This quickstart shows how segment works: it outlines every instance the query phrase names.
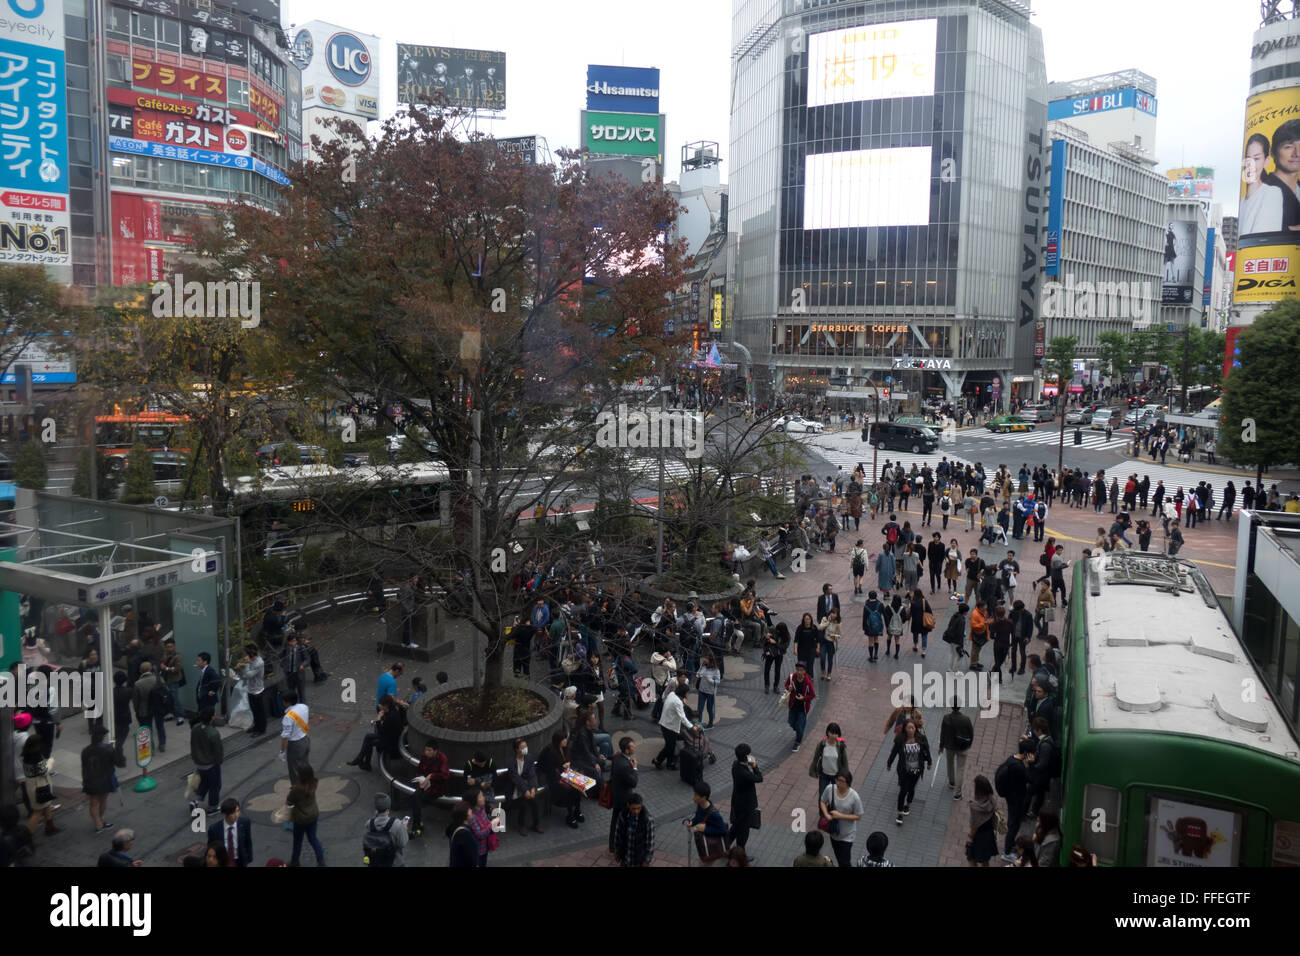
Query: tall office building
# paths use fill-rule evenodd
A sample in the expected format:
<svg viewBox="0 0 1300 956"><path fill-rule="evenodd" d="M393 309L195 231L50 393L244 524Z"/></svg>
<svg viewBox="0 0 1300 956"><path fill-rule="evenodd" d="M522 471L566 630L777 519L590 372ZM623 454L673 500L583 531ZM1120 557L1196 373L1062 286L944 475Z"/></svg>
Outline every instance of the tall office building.
<svg viewBox="0 0 1300 956"><path fill-rule="evenodd" d="M1207 243L1212 246L1215 240L1212 230L1209 206L1194 199L1172 199L1168 201L1164 243L1162 295L1159 322L1169 331L1180 331L1188 325L1203 326L1209 307L1202 304L1204 292L1207 286L1206 255ZM1212 270L1208 278L1212 283Z"/></svg>
<svg viewBox="0 0 1300 956"><path fill-rule="evenodd" d="M112 270L100 279L119 285L157 281L172 273L189 246L188 220L214 215L217 207L241 200L273 206L288 183L288 144L301 120L285 95L298 68L290 62L275 0L237 0L226 6L199 0L112 0L102 5L101 90L108 161L108 216L97 232L110 240L107 251Z"/></svg>
<svg viewBox="0 0 1300 956"><path fill-rule="evenodd" d="M1070 121L1058 120L1047 124L1051 143L1048 222L1041 326L1034 353L1042 359L1046 342L1068 335L1078 340L1077 360L1085 363L1096 359L1101 334L1108 331L1123 333L1149 326L1159 318L1162 289L1161 255L1165 239L1168 180L1139 154L1122 147L1096 143Z"/></svg>
<svg viewBox="0 0 1300 956"><path fill-rule="evenodd" d="M845 4L818 0L736 0L734 7L728 289L733 294L729 333L752 352L760 395L803 393L865 402L888 376L896 393L1005 401L1013 388L1032 381L1033 336L1040 289L1041 243L1046 214L1046 83L1041 34L1030 22L1028 5L1010 0L914 0L885 4Z"/></svg>

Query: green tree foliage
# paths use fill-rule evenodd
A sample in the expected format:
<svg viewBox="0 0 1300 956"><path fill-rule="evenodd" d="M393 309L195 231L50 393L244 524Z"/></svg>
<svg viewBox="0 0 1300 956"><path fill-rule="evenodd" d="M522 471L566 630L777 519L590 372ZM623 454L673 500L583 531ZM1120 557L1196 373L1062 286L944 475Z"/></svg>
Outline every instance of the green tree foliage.
<svg viewBox="0 0 1300 956"><path fill-rule="evenodd" d="M13 464L15 481L20 487L35 490L45 490L48 478L46 455L43 444L34 438L19 442L15 451Z"/></svg>
<svg viewBox="0 0 1300 956"><path fill-rule="evenodd" d="M1098 354L1101 362L1114 383L1118 384L1126 375L1131 359L1131 345L1129 336L1117 331L1102 331L1098 337Z"/></svg>
<svg viewBox="0 0 1300 956"><path fill-rule="evenodd" d="M540 533L528 554L514 548L521 513L532 517L536 505L556 506L568 493L583 442L572 425L573 407L617 405L623 385L669 365L664 331L671 295L684 281L684 246L665 242L678 207L658 182L632 187L563 157L559 166L524 164L466 129L464 115L434 107L387 122L379 138L358 144L354 159L341 143L322 145L322 162L304 166L277 212L234 206L230 234L239 237L236 271L262 283L262 335L282 368L295 369L295 382L322 396L344 390L344 405L377 403L384 433L399 427L388 409L401 406L408 435L429 435L438 452L411 449L412 456L442 459L449 469L455 527L446 545L403 549L393 559L417 563L425 578L447 582L455 571L468 570L477 608L470 621L489 640L489 665L501 655L503 627L517 606L508 582L527 559L548 565L573 548L572 538L553 541ZM481 548L472 549L472 514L481 518ZM340 515L340 531L356 530L357 515ZM481 461L481 482L468 481L476 458ZM477 456L473 413L482 421Z"/></svg>
<svg viewBox="0 0 1300 956"><path fill-rule="evenodd" d="M68 291L50 278L43 267L32 265L0 265L0 369L7 369L22 350L39 336L51 332L65 331L71 324L76 309L67 301Z"/></svg>
<svg viewBox="0 0 1300 956"><path fill-rule="evenodd" d="M120 479L114 473L111 458L102 454L97 456L98 469L96 490L98 498L103 500L112 498L114 490ZM78 455L72 487L72 495L80 497L90 497L91 493L91 453L87 451Z"/></svg>
<svg viewBox="0 0 1300 956"><path fill-rule="evenodd" d="M158 490L155 483L152 455L146 445L139 443L132 448L125 472L125 485L123 501L133 504L152 504L158 496Z"/></svg>
<svg viewBox="0 0 1300 956"><path fill-rule="evenodd" d="M1065 416L1069 397L1068 386L1074 374L1074 364L1078 342L1077 338L1073 336L1054 337L1048 344L1044 361L1044 374L1049 378L1055 375L1058 386L1058 407L1061 423L1061 428L1058 440L1058 473L1063 467L1063 448L1065 428Z"/></svg>
<svg viewBox="0 0 1300 956"><path fill-rule="evenodd" d="M1295 428L1295 414L1300 405L1300 379L1296 367L1296 356L1300 355L1300 302L1293 301L1280 304L1261 316L1237 337L1240 367L1233 369L1225 381L1218 446L1219 454L1238 464L1255 464L1260 474L1269 466L1300 462L1300 429Z"/></svg>

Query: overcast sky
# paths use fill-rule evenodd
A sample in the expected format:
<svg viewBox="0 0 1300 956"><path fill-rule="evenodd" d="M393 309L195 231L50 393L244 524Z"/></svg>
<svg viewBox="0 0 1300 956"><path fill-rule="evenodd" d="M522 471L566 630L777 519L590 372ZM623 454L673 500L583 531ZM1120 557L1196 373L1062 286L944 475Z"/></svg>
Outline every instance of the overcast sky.
<svg viewBox="0 0 1300 956"><path fill-rule="evenodd" d="M577 146L587 63L658 67L661 71L661 109L666 115L665 159L668 179L677 179L682 144L699 140L718 141L727 179L731 27L731 0L492 0L426 3L407 0L282 0L284 26L316 19L381 37L381 115L391 115L396 109L396 42L501 50L507 54L507 109L502 120L480 119L480 129L498 136L543 135L552 149ZM1251 37L1259 25L1259 0L1034 0L1034 22L1043 30L1049 81L1066 80L1137 67L1158 80L1157 169L1194 165L1216 167L1216 199L1228 214L1235 214Z"/></svg>

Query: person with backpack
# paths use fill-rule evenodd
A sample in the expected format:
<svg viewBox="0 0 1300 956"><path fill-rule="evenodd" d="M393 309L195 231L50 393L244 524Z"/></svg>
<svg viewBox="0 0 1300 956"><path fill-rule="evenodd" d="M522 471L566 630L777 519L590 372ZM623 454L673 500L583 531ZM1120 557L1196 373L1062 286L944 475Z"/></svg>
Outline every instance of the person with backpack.
<svg viewBox="0 0 1300 956"><path fill-rule="evenodd" d="M895 737L893 748L887 761L886 770L890 769L897 760L899 787L897 825L902 825L904 816L910 814L910 806L915 794L916 785L927 768L933 765L928 742L915 720L909 719L904 724L903 732Z"/></svg>
<svg viewBox="0 0 1300 956"><path fill-rule="evenodd" d="M374 796L375 814L368 820L363 838L362 849L365 865L377 867L404 867L404 851L409 841L409 835L404 822L391 814L392 801L388 793L381 793Z"/></svg>
<svg viewBox="0 0 1300 956"><path fill-rule="evenodd" d="M1006 801L1008 826L1002 856L1003 861L1014 863L1017 858L1014 850L1015 842L1025 815L1029 794L1028 756L1034 753L1036 746L1033 740L1023 739L1019 742L1017 753L1008 756L995 772L994 785L996 793Z"/></svg>
<svg viewBox="0 0 1300 956"><path fill-rule="evenodd" d="M166 720L172 697L165 684L152 669L152 664L148 661L142 661L139 666L141 675L134 685L134 701L137 718L141 726L149 726L154 737L158 754L166 751Z"/></svg>
<svg viewBox="0 0 1300 956"><path fill-rule="evenodd" d="M939 755L946 755L946 763L948 778L948 788L954 790L953 799L959 801L962 797L962 784L967 754L973 743L973 725L969 717L961 712L958 698L954 695L952 710L944 716L940 728Z"/></svg>
<svg viewBox="0 0 1300 956"><path fill-rule="evenodd" d="M855 594L863 594L862 582L865 574L867 553L862 539L858 539L850 554L850 566Z"/></svg>
<svg viewBox="0 0 1300 956"><path fill-rule="evenodd" d="M885 631L885 614L886 607L879 601L876 590L872 590L868 594L867 600L864 605L862 623L863 630L869 645L869 662L874 662L878 660L878 644L879 638Z"/></svg>
<svg viewBox="0 0 1300 956"><path fill-rule="evenodd" d="M886 630L886 659L890 658L890 650L893 649L893 656L896 660L901 649L902 637L907 616L907 612L903 605L901 595L895 594L889 605L884 608L884 614Z"/></svg>
<svg viewBox="0 0 1300 956"><path fill-rule="evenodd" d="M966 603L962 602L958 606L955 613L949 620L941 640L950 645L950 658L947 670L951 672L959 669L962 659L966 654L964 646L966 635L967 616L970 609Z"/></svg>
<svg viewBox="0 0 1300 956"><path fill-rule="evenodd" d="M206 707L200 710L191 729L191 755L200 781L194 796L199 799L191 800L189 805L191 812L198 807L200 799L206 796L208 803L207 812L213 815L219 812L222 785L221 768L224 757L224 750L219 731L211 725L214 715L213 709Z"/></svg>
<svg viewBox="0 0 1300 956"><path fill-rule="evenodd" d="M449 842L449 868L478 868L478 843L469 824L473 806L462 799L451 811L451 819L446 831Z"/></svg>

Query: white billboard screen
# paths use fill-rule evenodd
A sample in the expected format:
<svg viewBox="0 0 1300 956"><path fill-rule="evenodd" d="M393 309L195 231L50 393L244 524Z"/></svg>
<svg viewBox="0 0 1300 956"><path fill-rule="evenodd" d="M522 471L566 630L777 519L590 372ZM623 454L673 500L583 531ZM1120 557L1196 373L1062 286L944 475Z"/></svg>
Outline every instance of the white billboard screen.
<svg viewBox="0 0 1300 956"><path fill-rule="evenodd" d="M804 230L839 228L879 227L928 224L930 220L931 146L878 149L816 154L805 157Z"/></svg>
<svg viewBox="0 0 1300 956"><path fill-rule="evenodd" d="M813 34L809 37L809 72L807 106L812 107L857 101L932 95L935 89L935 67L937 36L937 19L880 24Z"/></svg>

